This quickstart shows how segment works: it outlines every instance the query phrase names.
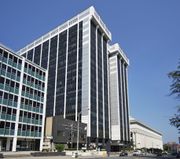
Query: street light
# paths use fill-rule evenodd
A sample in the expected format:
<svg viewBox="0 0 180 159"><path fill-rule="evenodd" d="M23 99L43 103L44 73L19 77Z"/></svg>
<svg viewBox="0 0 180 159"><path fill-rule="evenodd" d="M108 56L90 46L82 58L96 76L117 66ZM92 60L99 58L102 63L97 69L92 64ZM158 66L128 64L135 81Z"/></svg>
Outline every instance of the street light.
<svg viewBox="0 0 180 159"><path fill-rule="evenodd" d="M79 112L78 114L77 123L78 121L77 125L78 123L77 128L77 153L76 151L78 157L79 144L79 121L81 112Z"/></svg>
<svg viewBox="0 0 180 159"><path fill-rule="evenodd" d="M81 110L77 115L77 123L78 121L77 125L78 123L77 128L77 151L75 157L78 157L79 143L79 125L80 119L80 115L82 112ZM87 110L89 110L88 108ZM86 137L87 137L87 136L86 135Z"/></svg>

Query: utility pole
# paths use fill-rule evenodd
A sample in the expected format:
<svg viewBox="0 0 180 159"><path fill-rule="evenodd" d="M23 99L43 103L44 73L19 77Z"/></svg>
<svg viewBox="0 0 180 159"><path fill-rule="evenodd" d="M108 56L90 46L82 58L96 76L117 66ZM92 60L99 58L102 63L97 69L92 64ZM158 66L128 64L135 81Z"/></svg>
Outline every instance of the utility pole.
<svg viewBox="0 0 180 159"><path fill-rule="evenodd" d="M73 124L71 124L71 133L70 131L71 135L71 148L73 148Z"/></svg>

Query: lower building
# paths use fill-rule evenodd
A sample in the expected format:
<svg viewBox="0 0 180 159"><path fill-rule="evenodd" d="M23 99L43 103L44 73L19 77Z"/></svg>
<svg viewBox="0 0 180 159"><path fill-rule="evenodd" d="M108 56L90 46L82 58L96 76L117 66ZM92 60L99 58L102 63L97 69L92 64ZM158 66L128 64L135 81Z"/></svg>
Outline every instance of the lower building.
<svg viewBox="0 0 180 159"><path fill-rule="evenodd" d="M180 144L179 144L175 142L169 142L165 144L164 145L164 150L168 152L175 153L180 152Z"/></svg>
<svg viewBox="0 0 180 159"><path fill-rule="evenodd" d="M135 119L131 117L130 120L130 125L131 137L133 144L134 149L139 149L143 148L152 149L159 149L163 150L163 142L162 135L161 133L146 125L141 122L140 122Z"/></svg>
<svg viewBox="0 0 180 159"><path fill-rule="evenodd" d="M9 49L2 45L0 45L0 151L6 151L29 150L41 150L43 142L44 120L45 116L46 90L46 70L36 65L22 57L14 53Z"/></svg>
<svg viewBox="0 0 180 159"><path fill-rule="evenodd" d="M72 148L77 146L77 142L79 146L80 147L84 146L83 147L87 145L87 124L82 123L71 120L65 119L61 116L56 116L52 117L46 117L45 133L44 134L45 138L43 148L44 150L48 149L52 149L54 148L54 144L59 143L60 143L64 144L68 146L68 148Z"/></svg>

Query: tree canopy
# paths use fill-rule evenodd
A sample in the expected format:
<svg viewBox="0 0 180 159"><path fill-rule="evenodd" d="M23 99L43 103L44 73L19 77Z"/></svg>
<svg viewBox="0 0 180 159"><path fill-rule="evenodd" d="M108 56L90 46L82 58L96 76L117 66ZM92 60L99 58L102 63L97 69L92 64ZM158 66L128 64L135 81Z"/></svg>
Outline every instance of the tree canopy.
<svg viewBox="0 0 180 159"><path fill-rule="evenodd" d="M170 95L175 95L176 99L179 100L180 100L180 61L178 66L177 69L177 70L170 72L168 75L169 78L172 79L172 84L170 86ZM170 124L174 126L178 129L178 130L180 134L180 106L178 106L177 109L177 113L175 114L174 115L170 120Z"/></svg>

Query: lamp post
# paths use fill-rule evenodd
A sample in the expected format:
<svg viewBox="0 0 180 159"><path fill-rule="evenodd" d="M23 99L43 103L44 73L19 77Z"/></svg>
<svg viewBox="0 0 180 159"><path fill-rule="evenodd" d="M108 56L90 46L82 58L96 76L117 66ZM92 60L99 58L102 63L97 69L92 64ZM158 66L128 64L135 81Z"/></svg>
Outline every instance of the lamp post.
<svg viewBox="0 0 180 159"><path fill-rule="evenodd" d="M80 119L80 115L82 112L81 110L79 113L78 111L77 118L77 146L76 157L78 157L79 143L79 125ZM88 108L87 110L89 110ZM87 139L87 136L86 137Z"/></svg>
<svg viewBox="0 0 180 159"><path fill-rule="evenodd" d="M78 121L77 126L77 154L78 156L79 144L79 120L81 112L79 112L78 114L77 123Z"/></svg>

